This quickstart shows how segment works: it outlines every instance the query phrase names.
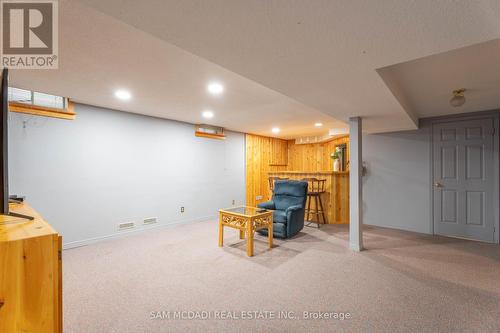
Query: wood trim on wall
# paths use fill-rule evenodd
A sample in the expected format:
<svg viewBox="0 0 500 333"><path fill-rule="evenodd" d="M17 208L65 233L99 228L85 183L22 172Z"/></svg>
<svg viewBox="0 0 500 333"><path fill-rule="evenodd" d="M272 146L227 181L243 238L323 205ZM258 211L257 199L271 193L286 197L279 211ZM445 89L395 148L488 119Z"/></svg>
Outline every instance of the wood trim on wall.
<svg viewBox="0 0 500 333"><path fill-rule="evenodd" d="M210 138L212 139L225 140L226 138L226 136L225 135L206 133L198 131L195 131L195 136L198 137Z"/></svg>
<svg viewBox="0 0 500 333"><path fill-rule="evenodd" d="M66 109L59 109L26 104L22 103L14 102L9 102L9 111L19 113L56 118L69 120L73 120L76 118L75 107L74 102L68 100L68 105Z"/></svg>

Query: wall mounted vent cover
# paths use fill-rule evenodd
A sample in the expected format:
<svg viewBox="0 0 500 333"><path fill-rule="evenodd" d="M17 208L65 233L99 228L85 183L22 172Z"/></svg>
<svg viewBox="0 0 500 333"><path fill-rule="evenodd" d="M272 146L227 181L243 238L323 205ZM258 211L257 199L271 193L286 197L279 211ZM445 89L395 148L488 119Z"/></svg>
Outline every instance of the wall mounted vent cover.
<svg viewBox="0 0 500 333"><path fill-rule="evenodd" d="M133 222L126 222L124 223L120 223L118 226L118 230L121 230L130 229L135 227L135 223Z"/></svg>
<svg viewBox="0 0 500 333"><path fill-rule="evenodd" d="M157 223L157 217L149 217L151 218L146 218L143 220L143 224L146 225Z"/></svg>

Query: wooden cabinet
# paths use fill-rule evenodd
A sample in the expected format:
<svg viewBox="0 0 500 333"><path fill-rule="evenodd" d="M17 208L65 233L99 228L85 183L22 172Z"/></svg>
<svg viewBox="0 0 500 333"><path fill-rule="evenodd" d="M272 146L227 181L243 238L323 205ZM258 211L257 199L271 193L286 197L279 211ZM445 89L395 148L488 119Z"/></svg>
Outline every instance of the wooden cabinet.
<svg viewBox="0 0 500 333"><path fill-rule="evenodd" d="M11 204L11 211L33 216L36 218L32 221L10 216L0 215L0 332L24 332L29 333L62 332L62 274L61 251L61 236L31 208L25 204Z"/></svg>

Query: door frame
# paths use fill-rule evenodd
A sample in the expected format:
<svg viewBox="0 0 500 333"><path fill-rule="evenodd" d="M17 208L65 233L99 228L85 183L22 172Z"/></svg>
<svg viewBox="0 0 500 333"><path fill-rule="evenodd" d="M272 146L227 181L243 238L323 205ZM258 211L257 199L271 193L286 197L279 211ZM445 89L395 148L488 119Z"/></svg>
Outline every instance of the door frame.
<svg viewBox="0 0 500 333"><path fill-rule="evenodd" d="M495 222L494 241L495 244L500 244L500 238L499 234L500 224L500 197L499 193L500 189L500 161L499 157L500 153L500 134L499 118L500 110L495 110L493 111L487 111L445 116L423 119L420 123L420 125L426 125L430 127L430 167L430 180L429 184L430 198L430 221L432 234L436 235L434 228L434 196L435 192L433 187L434 177L434 158L433 150L434 138L433 131L434 125L452 122L492 118L495 129L493 143L493 156L494 178L494 186L493 201L497 203L493 208L494 224Z"/></svg>

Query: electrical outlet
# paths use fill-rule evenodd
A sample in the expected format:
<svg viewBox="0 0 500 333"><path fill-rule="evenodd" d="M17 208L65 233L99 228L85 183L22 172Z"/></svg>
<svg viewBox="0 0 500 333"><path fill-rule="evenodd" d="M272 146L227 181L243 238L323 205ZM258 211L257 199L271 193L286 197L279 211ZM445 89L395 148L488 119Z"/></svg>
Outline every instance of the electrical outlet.
<svg viewBox="0 0 500 333"><path fill-rule="evenodd" d="M256 200L262 200L263 196L262 195L258 195L257 197L256 195Z"/></svg>
<svg viewBox="0 0 500 333"><path fill-rule="evenodd" d="M151 218L146 218L143 220L143 224L146 225L157 223L157 217L149 217Z"/></svg>
<svg viewBox="0 0 500 333"><path fill-rule="evenodd" d="M182 205L180 212L181 210L181 213L184 213L185 209Z"/></svg>
<svg viewBox="0 0 500 333"><path fill-rule="evenodd" d="M133 222L126 222L124 223L120 223L118 226L118 230L123 230L130 229L135 227L135 223Z"/></svg>
<svg viewBox="0 0 500 333"><path fill-rule="evenodd" d="M235 200L233 198L232 202L232 205L235 205Z"/></svg>

